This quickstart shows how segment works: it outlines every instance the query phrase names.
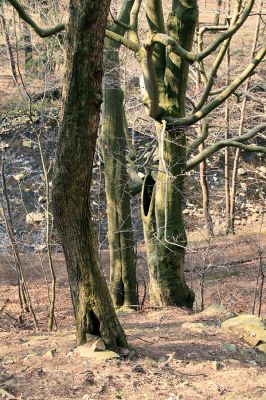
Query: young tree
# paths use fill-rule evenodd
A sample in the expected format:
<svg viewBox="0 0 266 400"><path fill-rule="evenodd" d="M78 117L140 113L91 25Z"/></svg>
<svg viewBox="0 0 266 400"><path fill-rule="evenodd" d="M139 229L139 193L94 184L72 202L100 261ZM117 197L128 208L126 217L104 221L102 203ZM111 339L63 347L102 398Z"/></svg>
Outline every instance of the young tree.
<svg viewBox="0 0 266 400"><path fill-rule="evenodd" d="M62 117L59 134L56 171L53 186L53 201L55 222L59 231L67 265L72 300L75 314L77 330L77 344L85 343L87 333L96 334L101 336L109 348L128 347L126 338L117 318L113 307L107 286L100 269L98 252L93 230L89 207L89 197L91 182L92 168L97 136L102 95L101 87L103 70L102 65L102 59L105 27L109 5L109 1L95 2L88 0L70 0L69 9L69 21L66 27L66 68L63 101ZM48 29L41 29L30 17L16 0L9 1L15 7L21 17L42 37L48 37L65 29L63 23Z"/></svg>
<svg viewBox="0 0 266 400"><path fill-rule="evenodd" d="M138 21L138 13L131 14L132 22L128 28L128 37L125 38L112 32L105 32L108 37L121 43L134 52L142 70L146 92L144 100L149 116L154 120L159 144L159 165L157 173L146 177L142 192L142 211L150 279L150 293L152 302L160 306L171 305L192 307L194 295L186 284L184 273L184 258L186 246L186 239L182 211L182 197L186 172L198 166L198 164L219 150L229 146L238 147L247 151L257 151L266 152L266 148L244 144L266 128L264 123L246 133L230 139L218 141L194 155L201 144L208 138L208 129L194 141L187 143L191 127L219 106L243 83L265 57L266 47L261 48L247 67L226 87L219 91L215 98L211 95L218 69L224 57L231 39L247 19L254 5L254 0L249 0L243 9L243 0L236 0L233 16L227 29L216 37L207 47L197 52L191 52L198 16L197 0L180 1L172 0L172 8L166 24L161 0L148 0L144 3L149 30L144 44L139 40ZM186 106L185 102L188 86L189 64L202 63L210 54L216 57L207 77L207 84L191 115L186 115ZM218 55L215 51L220 47Z"/></svg>

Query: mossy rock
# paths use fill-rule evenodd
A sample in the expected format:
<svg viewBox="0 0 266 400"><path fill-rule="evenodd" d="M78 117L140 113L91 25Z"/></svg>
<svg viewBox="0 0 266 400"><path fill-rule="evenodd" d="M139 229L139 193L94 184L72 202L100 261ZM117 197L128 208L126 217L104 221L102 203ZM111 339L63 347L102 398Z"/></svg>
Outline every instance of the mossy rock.
<svg viewBox="0 0 266 400"><path fill-rule="evenodd" d="M224 321L221 326L222 330L226 332L232 332L236 333L239 337L249 344L253 346L261 345L266 343L266 328L265 324L261 319L256 316L252 315L248 315L244 314L246 315L241 315L237 317Z"/></svg>
<svg viewBox="0 0 266 400"><path fill-rule="evenodd" d="M225 316L229 318L235 317L237 314L229 312L224 306L218 304L214 304L212 305L211 305L201 312L200 314L206 316L221 315Z"/></svg>

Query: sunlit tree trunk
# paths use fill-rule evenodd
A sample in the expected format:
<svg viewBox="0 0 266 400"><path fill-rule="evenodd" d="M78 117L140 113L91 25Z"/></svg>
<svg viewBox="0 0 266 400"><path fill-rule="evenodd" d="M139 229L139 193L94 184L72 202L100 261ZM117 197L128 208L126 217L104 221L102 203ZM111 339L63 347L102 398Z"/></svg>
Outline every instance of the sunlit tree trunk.
<svg viewBox="0 0 266 400"><path fill-rule="evenodd" d="M89 208L89 198L92 170L99 120L100 107L102 99L101 85L102 79L102 58L105 26L107 14L109 7L109 1L95 2L88 0L70 0L70 16L67 33L66 71L63 98L64 102L59 137L56 169L53 187L53 201L55 220L61 239L65 255L70 285L71 295L75 313L77 330L77 344L85 343L87 333L96 334L101 336L109 348L127 347L127 341L115 313L106 283L100 269L97 245L95 240Z"/></svg>
<svg viewBox="0 0 266 400"><path fill-rule="evenodd" d="M125 133L127 126L125 119L123 91L121 87L120 68L119 53L120 45L113 40L105 39L105 46L104 57L105 63L104 96L103 116L101 138L100 142L104 161L104 166L105 188L107 207L108 231L108 235L110 259L110 289L113 302L116 308L123 306L136 308L137 303L136 278L135 264L134 241L131 214L130 196L128 184L130 179L127 170L126 160L127 144ZM134 1L128 1L123 4L120 14L119 20L124 23L128 23L131 9ZM124 33L124 29L118 26L113 23L109 22L108 26L113 32Z"/></svg>
<svg viewBox="0 0 266 400"><path fill-rule="evenodd" d="M150 278L150 295L152 303L161 306L171 305L192 307L194 299L194 294L185 283L184 266L184 259L186 244L186 237L182 212L182 199L184 187L184 179L186 160L186 149L185 130L172 129L162 122L156 122L156 127L159 146L159 163L158 172L152 188L151 182L153 178L147 177L144 183L142 194L142 213L147 249L147 256ZM185 96L187 87L188 71L188 63L173 52L169 53L166 62L163 48L158 45L154 50L154 69L158 83L159 106L164 109L164 114L175 117L182 117L185 113ZM197 21L198 11L196 1L188 5L173 0L172 10L167 21L167 33L187 50L191 49ZM158 14L158 6L155 11L153 6L154 2L148 1L146 7L151 29L164 32L165 28ZM164 74L166 85L161 79Z"/></svg>

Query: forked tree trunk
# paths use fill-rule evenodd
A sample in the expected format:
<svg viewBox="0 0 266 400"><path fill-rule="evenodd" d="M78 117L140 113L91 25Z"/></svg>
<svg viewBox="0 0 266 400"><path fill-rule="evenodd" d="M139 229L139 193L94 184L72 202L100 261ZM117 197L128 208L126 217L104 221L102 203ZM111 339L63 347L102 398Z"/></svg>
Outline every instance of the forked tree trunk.
<svg viewBox="0 0 266 400"><path fill-rule="evenodd" d="M184 178L186 162L185 137L185 130L176 130L171 127L164 126L163 120L162 123L156 122L159 145L159 164L156 182L152 186L152 177L146 177L142 192L142 214L147 250L147 256L150 278L150 297L153 304L161 306L186 306L191 308L195 297L193 291L189 289L185 282L184 265L185 250L187 243L182 212L182 199L184 187ZM165 63L165 56L159 58L154 56L154 69L158 83L159 106L164 110L162 113L176 118L181 117L185 114L185 98L187 87L189 64L169 49L167 60ZM197 2L192 0L189 4L178 0L172 0L172 10L168 18L167 33L187 50L191 51L198 15ZM162 21L158 20L152 2L147 1L147 12L151 30L165 31ZM150 90L150 98L154 94ZM160 80L163 73L164 79Z"/></svg>
<svg viewBox="0 0 266 400"><path fill-rule="evenodd" d="M142 197L142 214L145 238L147 249L147 260L149 269L150 283L150 295L151 303L160 306L183 306L192 307L194 299L194 295L193 291L189 289L185 282L184 267L185 248L187 243L182 211L182 199L184 179L185 154L184 145L184 137L181 133L174 135L166 132L165 137L159 136L160 144L160 159L156 182L151 176L147 176L143 184Z"/></svg>
<svg viewBox="0 0 266 400"><path fill-rule="evenodd" d="M53 189L53 201L55 220L61 239L65 255L72 299L76 319L77 335L77 344L85 343L87 333L96 334L101 336L109 348L127 347L126 338L117 318L113 307L107 286L100 269L97 245L95 240L89 208L89 198L92 170L99 120L100 107L102 99L101 85L102 79L102 59L105 25L110 2L106 0L97 3L90 0L70 0L70 18L67 30L66 72L63 98L64 102L59 137L57 160Z"/></svg>
<svg viewBox="0 0 266 400"><path fill-rule="evenodd" d="M126 165L126 139L124 133L124 126L123 119L124 115L123 104L123 91L117 87L105 88L104 93L103 123L101 137L101 144L104 161L105 189L107 205L108 234L110 257L110 287L112 300L116 308L124 306L134 308L137 304L134 244L131 215L130 196L128 189L128 184L129 178Z"/></svg>

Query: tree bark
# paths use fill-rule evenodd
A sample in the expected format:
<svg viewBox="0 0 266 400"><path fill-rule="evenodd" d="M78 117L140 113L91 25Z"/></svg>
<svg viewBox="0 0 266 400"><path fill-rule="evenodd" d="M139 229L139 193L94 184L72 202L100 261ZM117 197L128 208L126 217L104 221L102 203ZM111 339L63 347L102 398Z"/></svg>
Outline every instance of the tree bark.
<svg viewBox="0 0 266 400"><path fill-rule="evenodd" d="M128 188L128 184L130 179L127 170L126 156L127 148L127 141L125 133L127 126L125 119L123 91L121 87L120 68L119 54L120 44L110 39L105 39L105 46L104 57L105 63L104 96L103 117L101 137L101 146L104 162L105 192L106 193L108 228L108 235L110 259L110 289L113 302L116 308L125 307L137 308L137 295L133 228L132 228L130 196ZM123 3L119 17L119 21L126 24L129 22L130 12L134 2L131 0ZM119 26L109 22L108 28L117 33L124 34L125 30Z"/></svg>
<svg viewBox="0 0 266 400"><path fill-rule="evenodd" d="M159 165L156 177L146 177L142 192L142 215L147 251L147 256L150 278L150 297L153 304L161 306L187 306L191 308L195 297L193 291L186 286L184 271L184 259L187 240L184 225L182 210L182 200L184 185L184 178L186 162L185 139L185 131L174 129L163 121L155 123L159 145ZM158 87L159 105L163 115L179 118L185 115L185 97L187 85L189 65L187 61L179 57L171 48L164 58L159 59L155 70L156 80L160 79L160 75L163 71L165 75L165 85L164 89ZM167 33L181 45L185 50L191 50L197 22L198 12L197 5L194 0L189 4L174 0L172 4L172 10L167 21ZM159 32L163 30L162 23L157 22ZM147 2L155 4L153 0Z"/></svg>
<svg viewBox="0 0 266 400"><path fill-rule="evenodd" d="M150 295L151 303L160 306L183 306L192 307L194 299L194 293L186 286L184 271L184 259L187 240L184 225L182 210L182 200L184 181L185 151L185 138L179 131L173 138L173 134L166 131L164 136L162 127L158 123L157 128L160 143L159 148L160 158L158 172L156 178L156 182L149 174L144 181L142 193L142 214L145 238L147 249L147 260L149 269L150 281Z"/></svg>
<svg viewBox="0 0 266 400"><path fill-rule="evenodd" d="M17 80L18 80L17 76L16 67L15 61L13 53L12 46L10 39L10 37L7 24L5 19L3 7L1 6L0 5L0 10L2 13L2 15L0 15L0 18L2 25L5 37L6 43L7 53L9 61L11 73L15 84L17 84Z"/></svg>
<svg viewBox="0 0 266 400"><path fill-rule="evenodd" d="M123 91L119 88L114 87L110 88L105 88L104 94L103 124L101 136L101 144L104 162L105 189L107 205L108 233L110 260L110 287L112 300L116 308L124 306L134 308L137 304L134 242L131 215L130 196L128 189L129 178L126 165L126 139L124 133L124 128Z"/></svg>
<svg viewBox="0 0 266 400"><path fill-rule="evenodd" d="M88 0L70 0L70 17L67 29L67 45L65 82L64 86L62 119L60 129L55 177L53 187L53 201L55 221L60 235L65 255L72 299L76 319L77 335L77 344L85 343L87 333L100 335L109 348L127 347L126 338L117 318L113 307L107 286L100 269L98 253L89 210L89 197L93 163L99 120L100 107L102 99L101 85L102 79L102 60L105 26L110 1L95 2Z"/></svg>

